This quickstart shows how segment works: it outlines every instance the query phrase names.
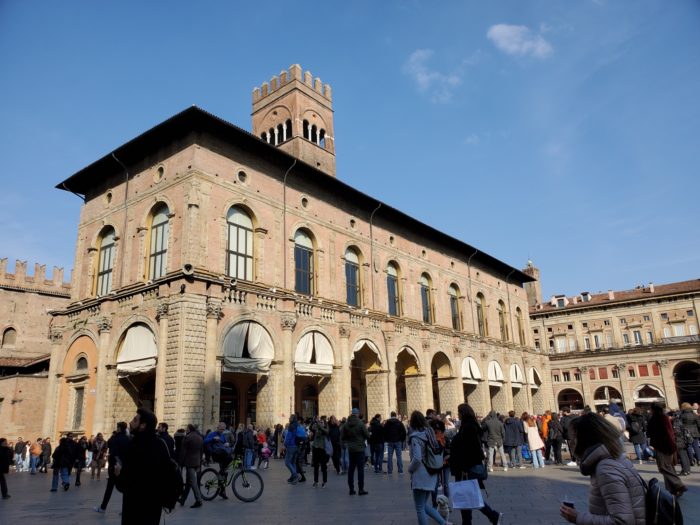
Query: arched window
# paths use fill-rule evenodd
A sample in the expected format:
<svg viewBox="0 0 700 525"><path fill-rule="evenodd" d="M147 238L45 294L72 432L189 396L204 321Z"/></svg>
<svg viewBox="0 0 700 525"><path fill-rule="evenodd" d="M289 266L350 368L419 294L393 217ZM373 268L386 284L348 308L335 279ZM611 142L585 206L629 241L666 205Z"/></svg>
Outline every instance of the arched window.
<svg viewBox="0 0 700 525"><path fill-rule="evenodd" d="M16 343L17 331L13 328L7 328L3 333L1 344L0 346L5 347L14 347Z"/></svg>
<svg viewBox="0 0 700 525"><path fill-rule="evenodd" d="M325 149L325 130L323 129L321 129L319 135L319 139L318 144L321 148Z"/></svg>
<svg viewBox="0 0 700 525"><path fill-rule="evenodd" d="M497 310L499 322L500 336L502 341L507 341L509 337L508 330L506 315L506 308L504 303L502 300L498 300Z"/></svg>
<svg viewBox="0 0 700 525"><path fill-rule="evenodd" d="M519 342L520 345L525 345L525 333L524 328L523 317L521 309L518 306L516 309L516 319L518 332Z"/></svg>
<svg viewBox="0 0 700 525"><path fill-rule="evenodd" d="M348 248L345 253L345 264L346 292L347 304L353 306L361 306L360 268L359 257L357 251L353 248Z"/></svg>
<svg viewBox="0 0 700 525"><path fill-rule="evenodd" d="M450 304L450 308L452 324L453 329L457 330L461 330L462 328L461 314L459 306L459 289L455 284L451 284L448 290Z"/></svg>
<svg viewBox="0 0 700 525"><path fill-rule="evenodd" d="M285 136L285 140L289 140L293 137L292 130L292 121L293 120L289 119L285 122L285 129L284 127Z"/></svg>
<svg viewBox="0 0 700 525"><path fill-rule="evenodd" d="M485 309L486 305L484 296L480 293L478 293L475 299L477 316L478 332L481 337L484 337L488 336L488 329L487 322L485 314Z"/></svg>
<svg viewBox="0 0 700 525"><path fill-rule="evenodd" d="M303 122L303 137L306 139L311 140L311 131L309 126L309 122L305 119Z"/></svg>
<svg viewBox="0 0 700 525"><path fill-rule="evenodd" d="M314 247L312 239L306 231L299 229L295 234L295 248L294 252L295 264L295 290L300 293L308 295L313 295L314 291Z"/></svg>
<svg viewBox="0 0 700 525"><path fill-rule="evenodd" d="M227 275L234 278L249 281L253 281L253 224L249 215L240 207L234 206L229 211L227 215L228 236L227 257Z"/></svg>
<svg viewBox="0 0 700 525"><path fill-rule="evenodd" d="M115 256L115 233L114 229L110 227L104 231L100 238L97 267L96 296L103 296L111 292L112 288L113 269Z"/></svg>
<svg viewBox="0 0 700 525"><path fill-rule="evenodd" d="M153 210L153 214L150 231L150 245L148 278L151 280L157 279L165 275L167 271L167 258L169 227L169 209L164 203Z"/></svg>
<svg viewBox="0 0 700 525"><path fill-rule="evenodd" d="M432 313L431 283L430 277L425 273L421 275L420 282L420 290L422 306L422 319L424 323L432 323L433 318Z"/></svg>
<svg viewBox="0 0 700 525"><path fill-rule="evenodd" d="M388 314L395 316L400 316L400 300L399 277L399 270L397 265L393 261L388 263L386 273L387 271L387 283L388 305Z"/></svg>
<svg viewBox="0 0 700 525"><path fill-rule="evenodd" d="M76 372L87 372L88 368L88 361L86 357L82 356L77 359L75 367Z"/></svg>

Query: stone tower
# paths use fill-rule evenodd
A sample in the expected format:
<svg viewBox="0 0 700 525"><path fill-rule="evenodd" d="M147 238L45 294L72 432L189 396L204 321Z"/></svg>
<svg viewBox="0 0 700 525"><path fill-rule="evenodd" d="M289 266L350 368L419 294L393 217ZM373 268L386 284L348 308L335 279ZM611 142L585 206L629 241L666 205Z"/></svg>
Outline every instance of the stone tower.
<svg viewBox="0 0 700 525"><path fill-rule="evenodd" d="M323 84L320 78L314 79L310 71L302 72L301 65L295 64L288 69L253 90L253 101L252 124L253 134L285 151L306 163L332 176L336 176L331 87L327 84Z"/></svg>
<svg viewBox="0 0 700 525"><path fill-rule="evenodd" d="M540 270L534 266L533 262L529 260L526 267L523 272L536 280L525 284L524 285L528 299L529 306L534 306L542 302L542 297L540 277Z"/></svg>

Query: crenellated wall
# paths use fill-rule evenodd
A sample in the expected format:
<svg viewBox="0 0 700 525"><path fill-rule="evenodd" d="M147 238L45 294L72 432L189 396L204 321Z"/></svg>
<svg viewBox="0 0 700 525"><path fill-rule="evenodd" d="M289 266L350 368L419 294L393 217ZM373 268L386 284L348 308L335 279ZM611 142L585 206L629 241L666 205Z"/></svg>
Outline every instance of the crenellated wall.
<svg viewBox="0 0 700 525"><path fill-rule="evenodd" d="M64 269L54 266L51 279L47 279L46 274L46 264L35 263L33 275L28 275L27 271L28 265L26 261L16 260L15 265L14 272L10 273L7 270L8 262L8 258L0 258L0 287L9 287L29 291L69 296L70 292L70 282L64 282Z"/></svg>
<svg viewBox="0 0 700 525"><path fill-rule="evenodd" d="M310 71L303 71L299 64L292 64L288 71L281 71L279 76L273 76L269 82L263 82L261 86L253 88L253 95L252 102L255 104L264 98L291 82L295 80L303 83L331 102L332 100L332 94L331 85L323 83L319 77L314 78Z"/></svg>

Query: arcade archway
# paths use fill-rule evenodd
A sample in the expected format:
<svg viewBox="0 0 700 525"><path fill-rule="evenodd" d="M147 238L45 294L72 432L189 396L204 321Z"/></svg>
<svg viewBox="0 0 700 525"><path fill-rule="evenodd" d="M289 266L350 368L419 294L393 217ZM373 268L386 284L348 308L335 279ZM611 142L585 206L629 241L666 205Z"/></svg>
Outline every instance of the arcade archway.
<svg viewBox="0 0 700 525"><path fill-rule="evenodd" d="M448 356L442 352L437 352L433 357L431 364L432 392L433 408L439 413L452 412L455 407L456 395L451 365Z"/></svg>
<svg viewBox="0 0 700 525"><path fill-rule="evenodd" d="M574 389L565 389L560 392L557 397L558 407L561 410L567 407L572 410L582 410L584 407L583 397L582 397L581 393Z"/></svg>
<svg viewBox="0 0 700 525"><path fill-rule="evenodd" d="M413 410L420 410L423 397L423 377L420 373L417 357L415 351L411 348L406 346L401 349L397 356L395 368L396 372L396 410L399 415L410 415Z"/></svg>
<svg viewBox="0 0 700 525"><path fill-rule="evenodd" d="M361 414L369 419L375 414L381 414L388 407L387 375L382 366L381 354L376 344L368 339L362 339L353 346L351 366L351 389L357 393L357 398L353 394L352 407L360 410Z"/></svg>
<svg viewBox="0 0 700 525"><path fill-rule="evenodd" d="M609 403L615 403L619 405L621 409L625 410L623 403L622 395L620 393L615 387L609 386L601 386L594 391L594 404L598 409L611 404Z"/></svg>
<svg viewBox="0 0 700 525"><path fill-rule="evenodd" d="M685 402L693 403L700 402L700 364L692 361L682 361L674 367L673 373L678 400L679 404Z"/></svg>

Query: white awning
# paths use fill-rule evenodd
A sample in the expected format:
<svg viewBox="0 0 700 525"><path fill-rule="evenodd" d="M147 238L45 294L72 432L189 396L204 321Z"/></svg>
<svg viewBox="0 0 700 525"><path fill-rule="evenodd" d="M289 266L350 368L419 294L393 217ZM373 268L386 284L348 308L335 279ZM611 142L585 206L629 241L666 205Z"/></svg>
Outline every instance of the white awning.
<svg viewBox="0 0 700 525"><path fill-rule="evenodd" d="M473 357L465 357L462 363L461 368L462 382L466 384L478 384L478 381L482 380L482 376L480 370L476 361Z"/></svg>
<svg viewBox="0 0 700 525"><path fill-rule="evenodd" d="M495 361L491 361L488 366L488 378L489 382L499 385L503 383L504 379L504 375L501 367L499 363Z"/></svg>
<svg viewBox="0 0 700 525"><path fill-rule="evenodd" d="M130 326L127 330L119 349L117 361L117 372L119 376L124 376L146 372L155 368L157 359L158 352L153 332L145 325L140 323Z"/></svg>
<svg viewBox="0 0 700 525"><path fill-rule="evenodd" d="M418 356L414 349L409 346L403 346L400 351L399 354L404 351L405 351L415 359L417 369L419 366L419 361Z"/></svg>
<svg viewBox="0 0 700 525"><path fill-rule="evenodd" d="M521 385L524 381L524 376L522 370L517 363L513 363L510 368L510 378L511 384Z"/></svg>
<svg viewBox="0 0 700 525"><path fill-rule="evenodd" d="M532 366L528 371L528 380L531 390L538 390L541 383L540 375L538 371Z"/></svg>
<svg viewBox="0 0 700 525"><path fill-rule="evenodd" d="M365 345L376 354L378 359L381 364L382 361L381 354L378 348L375 343L368 339L360 339L354 346L352 352L352 359L354 359L354 354L358 351L362 349Z"/></svg>
<svg viewBox="0 0 700 525"><path fill-rule="evenodd" d="M311 331L303 336L297 345L294 360L294 367L297 375L328 376L332 374L334 359L333 351L330 341L321 333L317 331Z"/></svg>
<svg viewBox="0 0 700 525"><path fill-rule="evenodd" d="M224 339L223 346L224 371L230 372L267 374L274 355L274 347L270 335L263 326L256 322L250 321L244 321L233 326L228 332Z"/></svg>
<svg viewBox="0 0 700 525"><path fill-rule="evenodd" d="M633 400L636 402L646 403L665 402L665 397L661 389L653 385L647 384L638 386L633 393Z"/></svg>

